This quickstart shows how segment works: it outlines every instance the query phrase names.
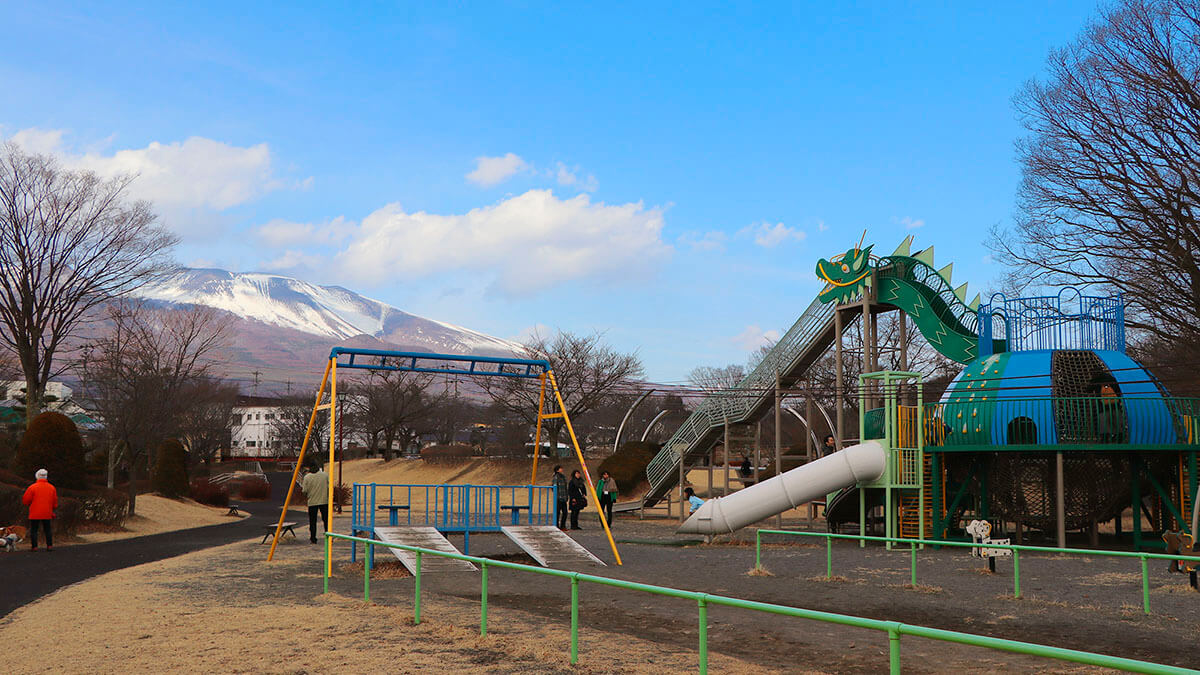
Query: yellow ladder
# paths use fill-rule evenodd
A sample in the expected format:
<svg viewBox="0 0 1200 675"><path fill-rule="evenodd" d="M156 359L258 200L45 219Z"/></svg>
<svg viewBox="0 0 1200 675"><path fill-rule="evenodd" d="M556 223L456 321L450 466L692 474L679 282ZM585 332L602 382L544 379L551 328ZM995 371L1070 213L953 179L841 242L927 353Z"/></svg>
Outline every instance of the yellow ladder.
<svg viewBox="0 0 1200 675"><path fill-rule="evenodd" d="M901 493L899 505L900 511L900 538L930 538L934 536L932 485L933 481L932 457L927 452L924 456L923 469L923 483L926 489L926 494L924 508L924 532L920 534L920 499L919 492L915 490L906 490ZM941 503L945 505L945 472L943 468L941 486Z"/></svg>

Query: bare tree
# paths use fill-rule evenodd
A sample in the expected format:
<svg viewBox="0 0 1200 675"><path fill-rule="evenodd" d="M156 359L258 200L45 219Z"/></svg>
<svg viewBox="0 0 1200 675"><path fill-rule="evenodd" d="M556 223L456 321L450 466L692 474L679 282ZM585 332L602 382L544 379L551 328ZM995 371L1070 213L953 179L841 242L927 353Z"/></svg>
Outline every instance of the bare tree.
<svg viewBox="0 0 1200 675"><path fill-rule="evenodd" d="M601 334L577 335L567 332L560 332L552 340L536 335L524 344L527 357L533 359L545 359L549 361L568 413L574 419L594 409L610 397L621 393L620 388L643 375L642 365L636 353L622 354L605 344ZM481 378L480 383L491 398L531 427L536 424L539 398L538 380L499 377L495 378ZM551 418L542 423L553 454L557 452L559 437L564 427L562 418ZM552 401L547 401L548 407L554 405Z"/></svg>
<svg viewBox="0 0 1200 675"><path fill-rule="evenodd" d="M230 425L233 407L238 395L237 387L214 378L201 377L184 386L181 397L186 403L178 418L178 438L187 450L193 463L202 462L209 467L220 449L228 446L230 439Z"/></svg>
<svg viewBox="0 0 1200 675"><path fill-rule="evenodd" d="M731 364L724 367L701 366L693 369L687 376L690 383L697 388L706 393L712 393L727 390L737 386L745 377L747 373L745 368L738 364Z"/></svg>
<svg viewBox="0 0 1200 675"><path fill-rule="evenodd" d="M1024 174L1019 193L1020 218L1014 232L995 231L990 245L1011 267L1011 278L1021 284L1102 284L1122 290L1130 305L1127 323L1161 339L1200 344L1200 167L1200 6L1190 0L1128 0L1103 11L1073 44L1050 54L1047 80L1029 82L1014 100L1029 135L1016 146Z"/></svg>
<svg viewBox="0 0 1200 675"><path fill-rule="evenodd" d="M54 359L88 313L100 303L128 294L170 268L168 253L177 239L157 223L149 202L128 200L127 190L134 177L128 175L105 181L90 172L65 170L48 156L26 154L10 142L0 147L0 326L0 340L17 355L26 383L27 403L26 420L28 425L40 411L45 385L56 372Z"/></svg>
<svg viewBox="0 0 1200 675"><path fill-rule="evenodd" d="M103 421L114 450L110 455L109 485L118 460L127 469L129 478L129 513L135 513L137 471L142 465L153 466L155 450L163 440L179 433L179 419L191 402L185 394L196 382L207 378L216 357L225 345L230 320L228 315L211 308L196 306L176 310L156 309L132 301L116 301L107 306L108 331L84 347L83 357L76 366L85 387L84 395Z"/></svg>
<svg viewBox="0 0 1200 675"><path fill-rule="evenodd" d="M318 411L314 419L312 415L314 404L311 397L293 396L282 396L278 414L271 426L271 436L280 443L277 452L278 456L297 456L305 438L310 420L313 424L307 452L310 460L315 456L320 456L328 451L328 440L329 416L327 411ZM345 424L345 415L339 420L339 424Z"/></svg>
<svg viewBox="0 0 1200 675"><path fill-rule="evenodd" d="M354 401L353 413L359 421L359 426L369 436L371 452L381 448L385 460L391 459L393 446L397 442L403 448L416 438L419 428L434 409L438 400L426 391L433 378L428 374L394 371L373 371L362 383L352 387L350 400Z"/></svg>

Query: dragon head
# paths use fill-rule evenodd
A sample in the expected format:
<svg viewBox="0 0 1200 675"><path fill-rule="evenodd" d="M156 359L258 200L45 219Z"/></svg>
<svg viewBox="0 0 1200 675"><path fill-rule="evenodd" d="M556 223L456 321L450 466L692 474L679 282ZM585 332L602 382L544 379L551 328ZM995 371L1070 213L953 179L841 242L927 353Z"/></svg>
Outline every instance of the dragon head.
<svg viewBox="0 0 1200 675"><path fill-rule="evenodd" d="M865 248L853 247L840 256L835 256L832 260L820 259L816 265L816 275L828 285L817 295L821 301L827 303L832 301L847 302L860 293L868 285L871 271L870 264L870 253L872 245Z"/></svg>

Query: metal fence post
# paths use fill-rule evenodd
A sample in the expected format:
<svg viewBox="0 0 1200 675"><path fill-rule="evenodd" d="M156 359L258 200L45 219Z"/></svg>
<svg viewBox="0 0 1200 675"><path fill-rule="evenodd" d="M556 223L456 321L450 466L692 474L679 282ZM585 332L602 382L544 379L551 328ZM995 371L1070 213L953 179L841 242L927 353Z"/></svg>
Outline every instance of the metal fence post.
<svg viewBox="0 0 1200 675"><path fill-rule="evenodd" d="M330 569L330 563L329 558L330 554L328 533L326 535L326 545L324 548L324 562L322 567L323 573L323 593L328 593L329 589Z"/></svg>
<svg viewBox="0 0 1200 675"><path fill-rule="evenodd" d="M370 602L370 567L364 563L364 602Z"/></svg>
<svg viewBox="0 0 1200 675"><path fill-rule="evenodd" d="M899 624L897 623L888 628L889 650L889 671L891 675L901 675L900 654L900 639Z"/></svg>
<svg viewBox="0 0 1200 675"><path fill-rule="evenodd" d="M577 575L571 577L571 634L570 663L574 665L578 660L578 621L579 583Z"/></svg>
<svg viewBox="0 0 1200 675"><path fill-rule="evenodd" d="M1144 555L1140 557L1142 582L1142 590L1144 610L1145 614L1150 615L1149 583L1148 578L1147 559Z"/></svg>
<svg viewBox="0 0 1200 675"><path fill-rule="evenodd" d="M832 537L826 537L827 551L827 573L826 575L827 579L832 578Z"/></svg>
<svg viewBox="0 0 1200 675"><path fill-rule="evenodd" d="M917 549L915 543L910 543L911 563L911 586L915 588L917 584L916 578L917 564L917 554L916 556Z"/></svg>
<svg viewBox="0 0 1200 675"><path fill-rule="evenodd" d="M485 636L487 632L488 587L488 568L485 562L481 567L481 611L480 634Z"/></svg>
<svg viewBox="0 0 1200 675"><path fill-rule="evenodd" d="M415 572L414 577L415 581L414 594L414 623L419 624L421 620L421 581L422 559L422 551L418 549L415 553Z"/></svg>
<svg viewBox="0 0 1200 675"><path fill-rule="evenodd" d="M761 569L761 531L756 530L755 557L755 569Z"/></svg>
<svg viewBox="0 0 1200 675"><path fill-rule="evenodd" d="M699 655L698 668L700 675L706 675L708 664L707 637L707 603L706 598L702 597L698 599L698 606L699 624L698 629Z"/></svg>
<svg viewBox="0 0 1200 675"><path fill-rule="evenodd" d="M1014 582L1014 598L1020 598L1020 582L1019 578L1020 572L1019 558L1020 554L1020 550L1013 550Z"/></svg>

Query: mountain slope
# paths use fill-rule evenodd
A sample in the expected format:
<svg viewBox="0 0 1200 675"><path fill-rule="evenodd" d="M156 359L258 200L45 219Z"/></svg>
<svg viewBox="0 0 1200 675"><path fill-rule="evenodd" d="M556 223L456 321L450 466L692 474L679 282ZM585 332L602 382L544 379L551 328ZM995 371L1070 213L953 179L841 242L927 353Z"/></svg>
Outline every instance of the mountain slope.
<svg viewBox="0 0 1200 675"><path fill-rule="evenodd" d="M405 350L504 356L522 353L520 344L461 327L411 314L338 286L320 286L285 276L255 273L233 273L217 269L184 269L168 278L138 291L140 297L165 303L205 305L226 311L244 319L283 329L285 333L294 335L293 331L319 337L321 343L335 344L350 340L363 346L372 342L361 338L373 338L384 344L371 346ZM254 330L260 336L270 336L270 331Z"/></svg>

